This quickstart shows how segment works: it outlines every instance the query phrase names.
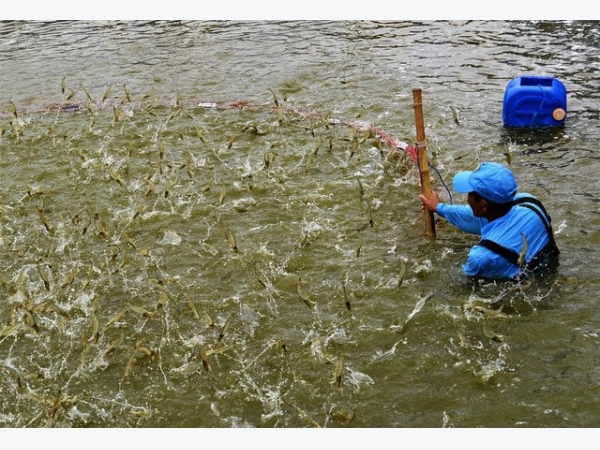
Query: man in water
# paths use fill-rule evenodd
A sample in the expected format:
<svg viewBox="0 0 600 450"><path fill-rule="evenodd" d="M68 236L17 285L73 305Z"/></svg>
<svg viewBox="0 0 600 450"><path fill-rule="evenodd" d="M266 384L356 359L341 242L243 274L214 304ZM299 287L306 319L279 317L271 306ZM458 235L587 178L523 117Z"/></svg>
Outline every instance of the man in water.
<svg viewBox="0 0 600 450"><path fill-rule="evenodd" d="M471 278L492 281L518 280L529 274L542 275L557 264L559 251L554 239L550 218L541 202L529 193L517 193L517 185L514 175L509 169L498 163L487 162L480 164L476 171L465 171L457 173L452 181L456 192L468 195L468 205L453 205L440 202L438 195L433 191L429 197L420 196L424 209L435 212L464 232L481 235L481 241L470 249L467 260L463 267L464 272Z"/></svg>

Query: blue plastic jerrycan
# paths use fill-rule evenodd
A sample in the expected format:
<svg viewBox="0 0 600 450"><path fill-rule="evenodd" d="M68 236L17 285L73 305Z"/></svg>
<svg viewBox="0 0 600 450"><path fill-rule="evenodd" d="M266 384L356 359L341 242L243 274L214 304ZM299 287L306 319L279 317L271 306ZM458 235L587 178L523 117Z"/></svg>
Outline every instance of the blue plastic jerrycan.
<svg viewBox="0 0 600 450"><path fill-rule="evenodd" d="M505 90L503 106L503 121L505 126L534 128L541 127L554 127L564 125L567 113L567 92L565 86L558 79L546 76L520 76L510 81Z"/></svg>

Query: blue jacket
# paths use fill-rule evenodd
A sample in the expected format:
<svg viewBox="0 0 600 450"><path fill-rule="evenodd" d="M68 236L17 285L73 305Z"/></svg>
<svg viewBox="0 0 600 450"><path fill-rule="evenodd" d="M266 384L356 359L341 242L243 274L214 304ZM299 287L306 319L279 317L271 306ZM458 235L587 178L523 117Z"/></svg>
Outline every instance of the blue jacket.
<svg viewBox="0 0 600 450"><path fill-rule="evenodd" d="M542 220L535 212L524 206L514 205L506 215L491 222L486 219L475 217L469 205L451 205L443 203L439 203L436 210L437 214L447 220L461 230L468 233L480 235L482 239L488 239L519 254L523 246L522 232L525 236L528 245L524 261L529 262L549 241L548 231ZM470 249L466 262L463 266L464 273L471 277L482 278L490 280L507 280L513 278L520 273L520 268L503 257L480 245L475 245ZM516 194L515 199L522 197L536 197L526 193Z"/></svg>

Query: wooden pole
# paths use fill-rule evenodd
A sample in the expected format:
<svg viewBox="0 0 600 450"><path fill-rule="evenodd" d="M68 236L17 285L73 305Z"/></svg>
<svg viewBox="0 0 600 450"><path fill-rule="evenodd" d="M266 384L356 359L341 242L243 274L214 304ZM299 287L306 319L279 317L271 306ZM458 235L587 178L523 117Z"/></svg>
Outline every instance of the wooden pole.
<svg viewBox="0 0 600 450"><path fill-rule="evenodd" d="M427 197L431 196L430 178L427 152L422 103L422 91L419 87L413 90L413 100L417 139L417 152L422 194ZM435 237L436 233L435 229L434 216L432 211L425 210L425 220L427 228L427 235L430 237Z"/></svg>

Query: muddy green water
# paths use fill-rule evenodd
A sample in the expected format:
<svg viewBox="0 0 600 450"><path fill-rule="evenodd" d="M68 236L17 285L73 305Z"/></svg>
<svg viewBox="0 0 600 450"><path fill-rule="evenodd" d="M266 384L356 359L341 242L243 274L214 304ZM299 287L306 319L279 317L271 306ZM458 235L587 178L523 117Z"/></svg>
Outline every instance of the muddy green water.
<svg viewBox="0 0 600 450"><path fill-rule="evenodd" d="M600 28L596 22L80 22L0 22L0 259L0 424L4 427L263 427L391 428L396 427L596 427L600 424L598 352L600 318L598 303L599 184L598 179L599 58ZM558 274L521 292L503 286L473 286L459 270L474 239L439 221L435 240L427 238L421 209L419 173L410 157L368 132L374 125L396 142L415 143L412 88L422 89L428 151L439 174L431 172L431 184L446 202L453 174L487 160L510 164L522 189L540 197L550 212L562 257ZM558 77L568 89L568 119L563 129L514 131L502 127L502 99L507 82L525 73Z"/></svg>

